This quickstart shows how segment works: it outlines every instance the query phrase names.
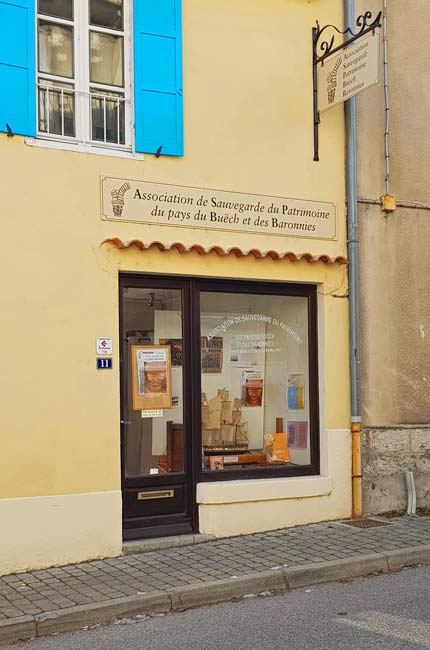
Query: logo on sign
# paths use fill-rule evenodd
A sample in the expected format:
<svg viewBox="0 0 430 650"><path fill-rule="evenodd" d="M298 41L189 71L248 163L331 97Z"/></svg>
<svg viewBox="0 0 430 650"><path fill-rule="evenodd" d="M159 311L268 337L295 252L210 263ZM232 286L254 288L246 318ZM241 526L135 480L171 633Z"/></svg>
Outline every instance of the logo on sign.
<svg viewBox="0 0 430 650"><path fill-rule="evenodd" d="M336 62L334 67L327 77L327 86L328 100L329 104L333 103L335 98L337 85L337 74L340 67L342 63L342 57L339 57Z"/></svg>
<svg viewBox="0 0 430 650"><path fill-rule="evenodd" d="M112 200L112 208L114 216L121 216L124 206L125 201L124 200L124 194L130 189L130 185L128 182L124 182L121 187L117 189L113 189L111 192Z"/></svg>
<svg viewBox="0 0 430 650"><path fill-rule="evenodd" d="M98 337L96 341L96 354L99 355L111 355L112 353L112 338L100 337Z"/></svg>

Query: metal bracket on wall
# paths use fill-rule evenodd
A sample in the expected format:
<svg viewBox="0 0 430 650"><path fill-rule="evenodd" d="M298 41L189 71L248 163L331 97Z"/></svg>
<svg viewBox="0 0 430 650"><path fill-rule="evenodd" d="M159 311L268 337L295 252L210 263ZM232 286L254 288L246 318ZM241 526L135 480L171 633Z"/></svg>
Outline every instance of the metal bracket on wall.
<svg viewBox="0 0 430 650"><path fill-rule="evenodd" d="M367 11L356 19L357 32L352 31L350 27L343 31L331 24L321 27L316 20L316 27L312 28L313 92L313 111L314 133L314 161L319 161L319 131L320 117L318 107L318 83L317 68L318 64L324 65L325 59L340 50L350 45L359 38L370 32L374 32L381 24L382 10L377 14L376 18L372 19L372 12ZM336 35L343 39L340 44L335 45ZM350 38L346 37L350 34Z"/></svg>

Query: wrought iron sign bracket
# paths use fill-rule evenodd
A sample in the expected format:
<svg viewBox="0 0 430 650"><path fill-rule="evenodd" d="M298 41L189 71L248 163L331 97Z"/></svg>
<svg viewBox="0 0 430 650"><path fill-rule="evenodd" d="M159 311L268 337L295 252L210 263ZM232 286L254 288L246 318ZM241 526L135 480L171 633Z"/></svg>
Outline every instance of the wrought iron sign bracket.
<svg viewBox="0 0 430 650"><path fill-rule="evenodd" d="M370 32L374 33L377 28L381 27L381 20L382 12L381 10L373 20L371 11L367 11L356 18L356 25L359 31L355 32L350 28L342 31L333 25L327 25L321 28L317 20L316 25L312 30L313 73L313 110L314 132L314 161L319 161L319 131L320 117L318 107L318 85L317 68L318 64L324 65L324 62L329 56L351 44L359 38ZM338 45L335 45L336 34L345 39ZM330 30L335 33L330 34Z"/></svg>

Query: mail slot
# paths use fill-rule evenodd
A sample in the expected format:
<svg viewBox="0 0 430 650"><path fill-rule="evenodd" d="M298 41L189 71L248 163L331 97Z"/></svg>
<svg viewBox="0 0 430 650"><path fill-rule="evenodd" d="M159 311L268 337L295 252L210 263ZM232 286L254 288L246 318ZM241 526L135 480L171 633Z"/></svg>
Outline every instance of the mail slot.
<svg viewBox="0 0 430 650"><path fill-rule="evenodd" d="M174 490L161 490L159 491L152 491L138 492L138 500L155 499L174 498Z"/></svg>
<svg viewBox="0 0 430 650"><path fill-rule="evenodd" d="M165 484L154 486L147 485L125 491L125 506L131 517L136 521L136 518L145 518L145 524L150 518L165 515L177 515L184 512L186 507L186 493L183 485L173 484Z"/></svg>

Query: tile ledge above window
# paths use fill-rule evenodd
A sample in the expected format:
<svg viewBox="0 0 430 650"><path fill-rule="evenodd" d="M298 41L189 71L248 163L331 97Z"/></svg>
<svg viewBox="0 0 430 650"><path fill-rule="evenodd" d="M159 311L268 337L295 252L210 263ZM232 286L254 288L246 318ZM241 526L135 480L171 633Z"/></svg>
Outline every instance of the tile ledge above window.
<svg viewBox="0 0 430 650"><path fill-rule="evenodd" d="M244 502L267 501L283 499L291 499L315 497L329 495L333 488L333 482L330 477L318 476L306 476L302 477L290 477L247 480L242 480L211 482L205 482L197 484L197 503L202 504L222 504Z"/></svg>
<svg viewBox="0 0 430 650"><path fill-rule="evenodd" d="M83 153L100 155L131 159L140 160L144 160L144 155L127 150L122 150L113 148L101 147L79 143L61 142L63 141L38 138L25 137L25 143L30 146L69 151L79 153Z"/></svg>

